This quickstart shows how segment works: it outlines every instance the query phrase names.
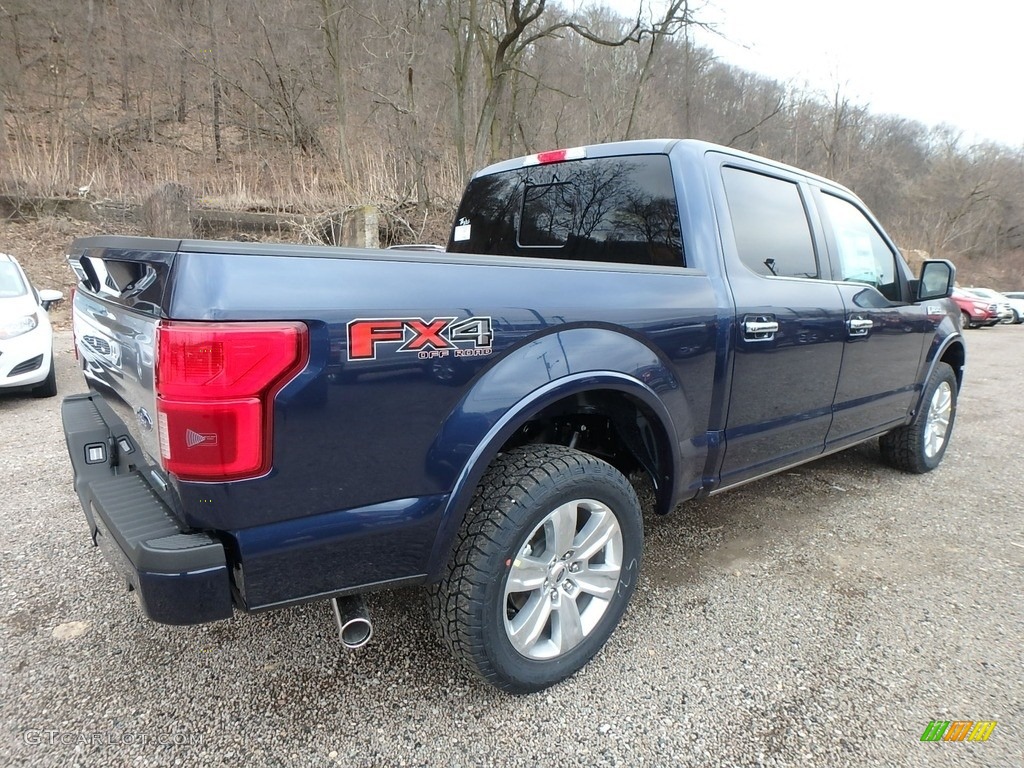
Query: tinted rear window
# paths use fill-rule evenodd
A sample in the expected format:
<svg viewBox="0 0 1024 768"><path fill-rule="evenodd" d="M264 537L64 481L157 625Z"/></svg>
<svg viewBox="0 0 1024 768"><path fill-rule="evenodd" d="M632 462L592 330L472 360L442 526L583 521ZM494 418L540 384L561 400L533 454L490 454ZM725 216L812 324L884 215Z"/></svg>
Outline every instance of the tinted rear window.
<svg viewBox="0 0 1024 768"><path fill-rule="evenodd" d="M454 252L658 265L681 266L685 264L674 185L667 155L643 155L612 158L597 158L522 168L478 178L470 183L460 205L448 250Z"/></svg>

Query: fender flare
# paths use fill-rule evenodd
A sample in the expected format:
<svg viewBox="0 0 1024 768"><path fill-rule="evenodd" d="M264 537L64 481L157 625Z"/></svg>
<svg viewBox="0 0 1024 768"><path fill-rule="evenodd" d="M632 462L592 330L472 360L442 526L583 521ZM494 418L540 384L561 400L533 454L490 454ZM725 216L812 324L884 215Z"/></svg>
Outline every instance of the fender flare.
<svg viewBox="0 0 1024 768"><path fill-rule="evenodd" d="M916 401L912 414L916 414L922 406L925 388L935 369L952 346L959 346L964 357L964 362L958 371L954 366L954 373L957 379L958 391L962 385L964 369L966 365L966 347L962 333L953 333L945 338L936 350L927 366L922 382L921 391Z"/></svg>
<svg viewBox="0 0 1024 768"><path fill-rule="evenodd" d="M436 581L447 560L452 543L479 482L501 447L520 427L549 405L579 393L598 390L615 390L632 397L640 402L658 422L667 439L671 471L665 479L664 489L659 495L659 508L672 508L677 492L677 468L679 464L679 449L672 417L658 394L638 379L617 371L601 370L581 372L562 377L535 389L502 414L476 445L458 475L443 510L428 565L427 582Z"/></svg>

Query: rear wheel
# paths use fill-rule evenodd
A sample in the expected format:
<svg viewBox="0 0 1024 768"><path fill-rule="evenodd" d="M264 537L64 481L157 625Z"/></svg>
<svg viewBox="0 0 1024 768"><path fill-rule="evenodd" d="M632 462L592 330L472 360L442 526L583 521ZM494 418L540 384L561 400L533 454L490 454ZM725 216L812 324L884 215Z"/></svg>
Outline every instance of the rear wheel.
<svg viewBox="0 0 1024 768"><path fill-rule="evenodd" d="M441 636L452 652L487 682L508 691L522 693L543 689L573 675L599 651L617 625L635 589L642 548L642 517L636 494L624 476L608 464L588 454L553 444L516 448L497 457L479 485L441 582L431 589L432 609Z"/></svg>
<svg viewBox="0 0 1024 768"><path fill-rule="evenodd" d="M947 448L956 414L957 382L952 369L947 363L938 362L926 385L921 407L910 424L891 431L880 438L880 447L884 460L891 465L904 471L921 474L930 471L939 465Z"/></svg>

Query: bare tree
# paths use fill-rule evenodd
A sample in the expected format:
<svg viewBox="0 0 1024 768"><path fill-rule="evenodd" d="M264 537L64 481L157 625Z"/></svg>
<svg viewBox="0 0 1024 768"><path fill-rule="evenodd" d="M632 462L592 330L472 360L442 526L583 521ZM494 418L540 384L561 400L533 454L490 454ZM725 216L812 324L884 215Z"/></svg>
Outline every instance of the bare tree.
<svg viewBox="0 0 1024 768"><path fill-rule="evenodd" d="M653 66L665 41L695 23L688 0L670 0L661 18L650 27L647 42L647 50L642 62L634 91L624 138L629 139L635 138L638 124L637 118L642 102L645 87L653 71Z"/></svg>
<svg viewBox="0 0 1024 768"><path fill-rule="evenodd" d="M220 55L219 42L213 8L214 0L207 0L206 6L209 38L210 42L210 59L212 114L212 128L215 162L219 163L222 159L221 109L222 89L219 59Z"/></svg>
<svg viewBox="0 0 1024 768"><path fill-rule="evenodd" d="M557 36L570 30L596 44L619 47L629 42L639 42L652 31L642 29L639 17L630 30L617 39L602 38L579 22L565 16L550 14L546 15L546 0L512 0L508 2L489 0L486 13L481 16L477 38L484 62L484 99L478 120L473 153L475 165L480 166L500 153L501 133L498 121L498 112L509 86L512 74L518 68L523 57L538 41Z"/></svg>
<svg viewBox="0 0 1024 768"><path fill-rule="evenodd" d="M446 0L443 27L450 38L451 52L451 79L453 96L452 113L452 129L458 177L464 181L468 175L467 136L467 99L474 69L480 0Z"/></svg>
<svg viewBox="0 0 1024 768"><path fill-rule="evenodd" d="M324 35L330 69L333 76L333 94L335 109L336 156L344 179L351 183L353 176L353 165L347 138L347 113L349 68L346 61L346 32L348 28L348 4L346 0L318 0L322 14L320 24Z"/></svg>

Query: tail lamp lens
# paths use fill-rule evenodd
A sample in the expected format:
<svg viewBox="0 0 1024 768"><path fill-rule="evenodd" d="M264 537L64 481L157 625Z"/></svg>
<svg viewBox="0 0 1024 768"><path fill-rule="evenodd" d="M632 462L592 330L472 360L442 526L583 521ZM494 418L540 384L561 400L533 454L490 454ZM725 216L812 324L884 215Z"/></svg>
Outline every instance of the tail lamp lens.
<svg viewBox="0 0 1024 768"><path fill-rule="evenodd" d="M273 406L276 393L304 367L308 359L307 326L294 322L252 323L196 323L160 322L157 333L156 393L161 456L165 468L184 480L234 480L260 476L271 469Z"/></svg>

